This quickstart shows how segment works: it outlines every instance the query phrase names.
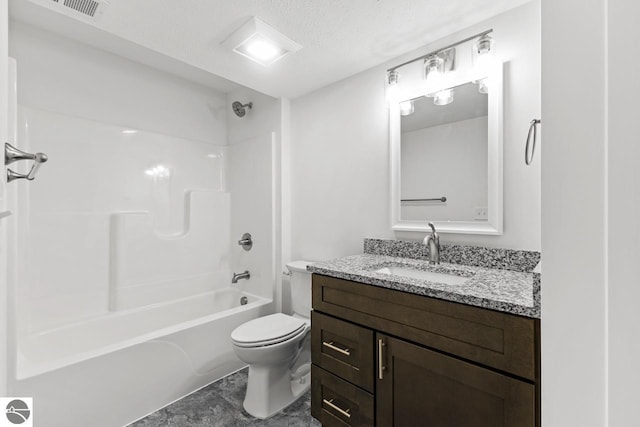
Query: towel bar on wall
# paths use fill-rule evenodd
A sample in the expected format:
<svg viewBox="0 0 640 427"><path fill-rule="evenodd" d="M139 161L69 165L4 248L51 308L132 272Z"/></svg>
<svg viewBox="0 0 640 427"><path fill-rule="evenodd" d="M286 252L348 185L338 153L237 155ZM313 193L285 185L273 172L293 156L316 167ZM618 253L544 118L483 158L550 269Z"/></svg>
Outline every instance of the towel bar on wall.
<svg viewBox="0 0 640 427"><path fill-rule="evenodd" d="M48 156L43 153L36 153L34 154L25 152L20 150L8 143L5 143L5 165L8 165L17 161L24 160L32 160L35 162L27 174L21 174L7 168L7 182L11 182L18 179L25 179L30 181L34 180L40 166L48 160Z"/></svg>

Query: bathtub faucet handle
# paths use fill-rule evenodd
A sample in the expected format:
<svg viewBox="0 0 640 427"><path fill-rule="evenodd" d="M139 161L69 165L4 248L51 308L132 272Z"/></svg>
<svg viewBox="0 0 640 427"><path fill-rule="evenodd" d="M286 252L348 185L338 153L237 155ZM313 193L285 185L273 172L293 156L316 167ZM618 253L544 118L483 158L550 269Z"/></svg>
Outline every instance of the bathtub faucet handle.
<svg viewBox="0 0 640 427"><path fill-rule="evenodd" d="M251 250L253 244L252 237L250 233L245 233L241 236L243 237L238 241L238 245L242 246L244 250L248 251Z"/></svg>

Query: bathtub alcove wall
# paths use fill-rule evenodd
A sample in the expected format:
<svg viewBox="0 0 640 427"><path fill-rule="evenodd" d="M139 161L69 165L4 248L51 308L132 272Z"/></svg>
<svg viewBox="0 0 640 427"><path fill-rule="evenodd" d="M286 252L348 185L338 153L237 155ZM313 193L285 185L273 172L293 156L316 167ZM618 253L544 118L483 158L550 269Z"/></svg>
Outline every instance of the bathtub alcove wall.
<svg viewBox="0 0 640 427"><path fill-rule="evenodd" d="M274 172L278 125L276 103L261 111L258 102L251 114L261 125L238 130L246 122L231 121L229 94L212 89L15 21L10 25L10 54L17 63L16 145L23 150L46 152L50 158L33 182L12 182L7 194L15 214L8 244L15 246L15 257L10 259L11 339L11 396L32 396L38 426L114 426L127 424L243 366L232 351L229 334L238 324L276 310ZM246 254L236 243L243 231L252 233L256 245ZM231 273L250 269L252 279L231 285ZM248 296L249 304L240 306L241 295ZM238 93L251 93L230 85Z"/></svg>

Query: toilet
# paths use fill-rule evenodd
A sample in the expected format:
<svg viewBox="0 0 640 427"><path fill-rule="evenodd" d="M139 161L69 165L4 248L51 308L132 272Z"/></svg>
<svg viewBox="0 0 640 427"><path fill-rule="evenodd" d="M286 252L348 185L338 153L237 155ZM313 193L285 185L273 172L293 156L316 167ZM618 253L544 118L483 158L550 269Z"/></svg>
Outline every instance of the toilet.
<svg viewBox="0 0 640 427"><path fill-rule="evenodd" d="M291 301L294 315L278 313L251 320L237 327L231 334L233 348L238 358L249 365L248 384L243 406L248 413L257 418L264 419L277 413L292 403L310 388L310 321L311 299L311 274L306 268L310 263L306 261L295 261L287 264L290 275Z"/></svg>

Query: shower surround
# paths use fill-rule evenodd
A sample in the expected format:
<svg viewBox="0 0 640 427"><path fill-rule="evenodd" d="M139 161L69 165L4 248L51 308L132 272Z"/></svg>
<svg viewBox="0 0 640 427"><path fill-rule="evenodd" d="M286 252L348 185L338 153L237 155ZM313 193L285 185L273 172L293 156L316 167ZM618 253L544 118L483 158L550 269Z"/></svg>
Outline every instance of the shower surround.
<svg viewBox="0 0 640 427"><path fill-rule="evenodd" d="M20 182L15 186L16 214L16 281L14 286L16 342L14 394L34 396L42 425L115 425L131 421L243 366L233 353L228 338L234 328L246 321L273 311L271 274L256 274L254 280L240 288L230 288L232 251L242 251L231 235L231 196L227 184L228 151L253 148L251 142L232 148L121 127L20 106L18 139L23 149L47 151L52 160L33 183ZM131 403L117 408L118 389L126 389ZM70 422L67 412L58 409L73 404L82 407ZM109 411L96 419L97 407L112 400ZM60 384L67 384L68 393L59 393ZM247 296L250 303L240 306L240 297ZM261 230L253 231L262 242Z"/></svg>
<svg viewBox="0 0 640 427"><path fill-rule="evenodd" d="M12 32L13 78L10 106L14 117L10 139L19 149L46 152L50 158L33 181L18 180L7 187L7 202L13 214L7 229L9 251L10 395L34 397L34 415L40 426L115 426L131 422L243 366L233 352L229 338L231 331L244 322L274 312L276 291L275 256L274 164L278 141L276 132L251 127L251 122L230 122L231 106L225 94L37 30L18 26ZM247 253L236 243L244 231L252 234L256 245ZM231 285L232 273L250 269L251 280ZM244 125L243 138L229 138L228 130ZM266 125L278 130L267 111L253 111L252 116L267 115ZM157 103L158 98L173 101L174 105ZM15 165L18 173L28 165Z"/></svg>

